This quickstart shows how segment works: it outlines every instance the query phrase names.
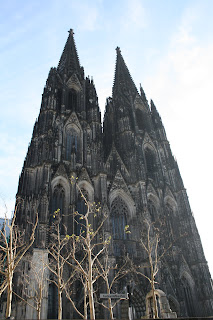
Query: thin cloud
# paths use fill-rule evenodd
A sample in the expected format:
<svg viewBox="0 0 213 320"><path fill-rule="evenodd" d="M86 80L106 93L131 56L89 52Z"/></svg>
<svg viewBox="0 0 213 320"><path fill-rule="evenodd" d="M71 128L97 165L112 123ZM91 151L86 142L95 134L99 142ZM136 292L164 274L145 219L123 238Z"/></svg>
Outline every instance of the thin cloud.
<svg viewBox="0 0 213 320"><path fill-rule="evenodd" d="M122 18L122 22L123 28L128 29L130 28L131 29L137 28L137 30L140 29L145 29L143 28L147 27L147 23L146 12L141 0L127 0L125 4L124 5L125 9L124 10L125 14Z"/></svg>

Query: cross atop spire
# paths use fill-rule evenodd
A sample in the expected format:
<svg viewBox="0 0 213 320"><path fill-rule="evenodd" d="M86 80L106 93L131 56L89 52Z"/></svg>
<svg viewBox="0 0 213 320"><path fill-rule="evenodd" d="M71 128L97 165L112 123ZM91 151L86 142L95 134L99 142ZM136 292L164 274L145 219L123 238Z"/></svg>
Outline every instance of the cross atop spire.
<svg viewBox="0 0 213 320"><path fill-rule="evenodd" d="M74 35L74 31L75 30L71 29L67 32L72 36Z"/></svg>
<svg viewBox="0 0 213 320"><path fill-rule="evenodd" d="M121 51L120 47L117 47L116 49L117 55L116 62L115 73L113 89L113 95L121 93L125 91L126 92L132 93L134 96L137 92L137 89L133 81L125 62L121 53Z"/></svg>
<svg viewBox="0 0 213 320"><path fill-rule="evenodd" d="M121 51L120 47L117 46L115 50L116 50L117 54L121 53Z"/></svg>
<svg viewBox="0 0 213 320"><path fill-rule="evenodd" d="M81 69L78 56L77 51L75 44L74 37L74 33L73 29L71 29L68 31L69 35L62 54L58 65L58 69L59 73L65 73L68 75L74 73L80 73L80 69Z"/></svg>

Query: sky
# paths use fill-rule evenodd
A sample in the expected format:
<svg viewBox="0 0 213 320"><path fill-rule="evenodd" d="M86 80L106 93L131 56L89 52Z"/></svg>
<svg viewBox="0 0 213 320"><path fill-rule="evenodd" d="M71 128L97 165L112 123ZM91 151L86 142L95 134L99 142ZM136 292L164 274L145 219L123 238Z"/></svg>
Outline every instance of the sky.
<svg viewBox="0 0 213 320"><path fill-rule="evenodd" d="M128 68L137 87L141 83L148 100L153 100L161 116L172 151L177 160L202 242L211 273L213 275L213 230L212 189L213 177L212 160L213 156L212 139L213 104L212 100L213 84L213 0L207 0L52 0L12 0L0 2L0 142L0 217L5 213L5 205L10 213L13 209L19 176L31 137L34 123L39 113L42 93L50 68L57 66L67 38L69 29L74 28L75 40L81 65L85 68L85 75L93 76L103 117L106 98L112 94L116 54L115 48L119 46Z"/></svg>

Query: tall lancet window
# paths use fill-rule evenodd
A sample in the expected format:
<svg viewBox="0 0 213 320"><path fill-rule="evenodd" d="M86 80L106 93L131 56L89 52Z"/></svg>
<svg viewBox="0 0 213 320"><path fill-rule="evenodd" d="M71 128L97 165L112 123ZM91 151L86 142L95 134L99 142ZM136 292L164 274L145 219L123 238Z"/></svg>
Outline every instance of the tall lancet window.
<svg viewBox="0 0 213 320"><path fill-rule="evenodd" d="M66 135L66 160L70 161L71 159L71 153L73 152L77 153L78 147L78 135L76 131L72 128L71 128L67 130Z"/></svg>
<svg viewBox="0 0 213 320"><path fill-rule="evenodd" d="M75 111L77 108L77 92L73 89L71 89L68 94L68 109L69 109L73 111Z"/></svg>
<svg viewBox="0 0 213 320"><path fill-rule="evenodd" d="M156 221L155 220L157 216L157 212L155 207L152 201L150 199L148 202L148 210L152 221Z"/></svg>
<svg viewBox="0 0 213 320"><path fill-rule="evenodd" d="M52 202L52 210L53 212L57 210L58 209L60 209L60 212L63 217L64 212L65 198L65 193L63 188L60 184L56 186L54 190Z"/></svg>
<svg viewBox="0 0 213 320"><path fill-rule="evenodd" d="M184 277L182 280L182 281L184 297L186 299L184 299L187 311L189 317L191 317L195 316L195 310L193 296L192 290L188 282Z"/></svg>
<svg viewBox="0 0 213 320"><path fill-rule="evenodd" d="M147 172L148 176L154 179L156 170L156 159L154 151L147 147L146 149L145 147L145 156Z"/></svg>
<svg viewBox="0 0 213 320"><path fill-rule="evenodd" d="M174 213L172 207L168 204L167 203L165 207L166 223L167 231L169 236L173 236L173 233L172 222L174 219Z"/></svg>
<svg viewBox="0 0 213 320"><path fill-rule="evenodd" d="M52 204L52 215L56 210L60 209L61 225L61 231L63 235L64 231L64 227L65 203L65 194L64 189L59 183L55 188L53 193Z"/></svg>
<svg viewBox="0 0 213 320"><path fill-rule="evenodd" d="M127 239L127 235L125 232L125 227L127 224L128 209L126 204L125 203L122 198L118 197L116 197L113 201L112 203L111 210L112 225L113 231L113 239L116 240L123 240Z"/></svg>
<svg viewBox="0 0 213 320"><path fill-rule="evenodd" d="M142 111L141 109L136 109L136 118L139 130L148 130L149 128L149 121L146 111Z"/></svg>

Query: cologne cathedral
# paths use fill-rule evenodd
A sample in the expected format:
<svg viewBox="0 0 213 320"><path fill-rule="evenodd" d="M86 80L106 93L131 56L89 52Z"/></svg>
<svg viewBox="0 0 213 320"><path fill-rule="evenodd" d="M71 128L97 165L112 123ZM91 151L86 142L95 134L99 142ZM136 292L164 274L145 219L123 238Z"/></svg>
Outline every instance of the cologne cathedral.
<svg viewBox="0 0 213 320"><path fill-rule="evenodd" d="M98 98L93 80L84 76L84 68L80 65L72 29L71 29L57 68L51 68L44 88L39 116L35 123L31 140L20 177L17 195L22 201L17 213L17 223L29 232L30 225L27 221L34 221L36 212L39 216L36 238L33 247L32 259L36 259L38 254L45 251L48 245L48 231L51 213L58 208L64 213L64 222L69 230L72 230L72 219L69 218L73 211L79 209L82 201L70 181L71 176L78 177L78 185L85 193L89 201L100 203L108 214L108 230L112 237L112 252L114 259L119 259L126 253L136 264L144 254L139 242L144 215L151 221L165 219L165 230L171 238L171 242L181 234L186 234L172 245L170 254L164 260L156 278L159 295L164 295L171 313L180 317L213 316L212 282L200 239L177 163L172 153L161 118L153 101L149 104L141 86L139 91L135 85L119 48L116 49L116 62L112 96L107 98L103 123L102 124ZM151 287L145 278L139 281L133 280L130 285L126 284L131 295L132 318L137 319L146 317L146 299ZM57 319L57 293L52 284L48 284L42 312L43 319ZM116 318L125 319L128 315L126 302L120 302L116 308ZM63 304L63 319L74 318L72 306L65 298ZM22 319L34 318L26 306L26 310L17 311ZM96 318L107 318L101 310ZM127 235L124 231L125 226L129 226L131 233Z"/></svg>

